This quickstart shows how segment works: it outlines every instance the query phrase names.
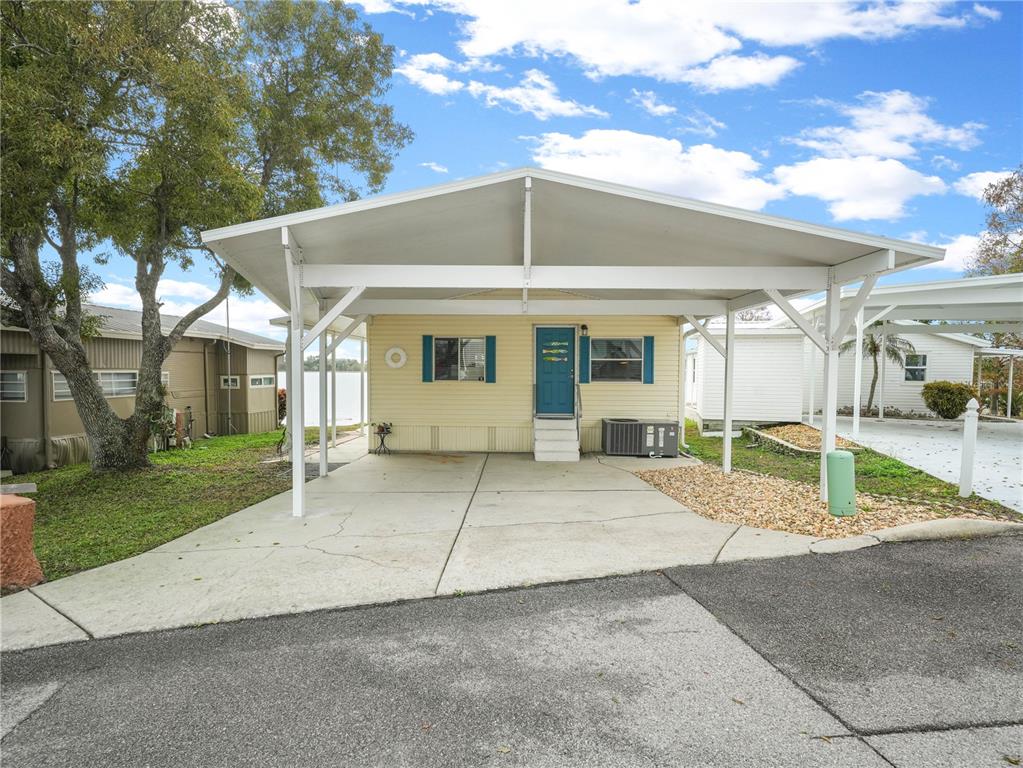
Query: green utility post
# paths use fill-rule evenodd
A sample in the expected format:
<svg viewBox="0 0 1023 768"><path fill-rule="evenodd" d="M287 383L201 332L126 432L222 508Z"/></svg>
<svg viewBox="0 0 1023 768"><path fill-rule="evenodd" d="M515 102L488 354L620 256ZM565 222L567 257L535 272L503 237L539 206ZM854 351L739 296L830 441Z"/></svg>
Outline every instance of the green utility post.
<svg viewBox="0 0 1023 768"><path fill-rule="evenodd" d="M856 514L854 457L851 452L844 450L835 450L827 453L826 460L827 480L828 510L832 516L851 516Z"/></svg>

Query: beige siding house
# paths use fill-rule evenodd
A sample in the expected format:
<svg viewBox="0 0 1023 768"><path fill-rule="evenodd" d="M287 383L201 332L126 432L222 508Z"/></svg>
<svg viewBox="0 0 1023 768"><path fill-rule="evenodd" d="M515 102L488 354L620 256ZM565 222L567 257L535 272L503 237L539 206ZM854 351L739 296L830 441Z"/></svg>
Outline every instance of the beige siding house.
<svg viewBox="0 0 1023 768"><path fill-rule="evenodd" d="M192 435L261 432L277 428L276 359L284 352L284 345L276 340L198 320L166 359L162 371L168 407L192 416ZM64 379L23 328L0 327L0 426L7 468L19 473L86 460L88 452L82 425ZM86 342L87 355L114 410L124 417L134 409L134 391L141 354L140 312L90 305L87 311L104 319L99 336ZM165 330L169 330L178 318L164 316Z"/></svg>

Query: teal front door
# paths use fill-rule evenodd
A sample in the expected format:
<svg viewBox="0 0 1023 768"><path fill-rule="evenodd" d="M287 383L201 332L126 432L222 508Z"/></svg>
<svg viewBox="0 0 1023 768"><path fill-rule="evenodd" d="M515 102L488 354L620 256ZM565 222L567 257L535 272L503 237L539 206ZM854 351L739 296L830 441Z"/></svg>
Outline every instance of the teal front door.
<svg viewBox="0 0 1023 768"><path fill-rule="evenodd" d="M563 416L574 415L575 399L574 393L575 373L575 329L571 327L542 327L536 329L535 369L536 373L535 398L536 415Z"/></svg>

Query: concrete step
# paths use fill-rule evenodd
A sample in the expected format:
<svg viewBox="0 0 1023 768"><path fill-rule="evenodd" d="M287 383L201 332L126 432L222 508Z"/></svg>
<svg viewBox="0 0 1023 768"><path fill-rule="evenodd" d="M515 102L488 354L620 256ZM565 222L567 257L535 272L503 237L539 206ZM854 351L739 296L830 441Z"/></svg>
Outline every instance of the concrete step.
<svg viewBox="0 0 1023 768"><path fill-rule="evenodd" d="M570 439L546 439L548 438L534 440L534 451L579 451L579 442L573 437Z"/></svg>
<svg viewBox="0 0 1023 768"><path fill-rule="evenodd" d="M580 458L578 450L556 450L546 451L536 450L534 454L535 461L550 462L578 462Z"/></svg>
<svg viewBox="0 0 1023 768"><path fill-rule="evenodd" d="M575 434L576 430L576 421L573 419L534 419L534 432L545 432L570 433Z"/></svg>

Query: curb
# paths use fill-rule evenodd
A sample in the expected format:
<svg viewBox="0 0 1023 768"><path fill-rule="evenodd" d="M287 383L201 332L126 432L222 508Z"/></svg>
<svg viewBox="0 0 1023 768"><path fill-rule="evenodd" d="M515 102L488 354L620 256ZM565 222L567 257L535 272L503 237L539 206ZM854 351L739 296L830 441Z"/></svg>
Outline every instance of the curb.
<svg viewBox="0 0 1023 768"><path fill-rule="evenodd" d="M907 524L873 532L872 536L883 542L902 542L947 539L966 539L1005 535L1023 535L1023 524L1004 521L992 521L964 518L945 518L941 519Z"/></svg>

